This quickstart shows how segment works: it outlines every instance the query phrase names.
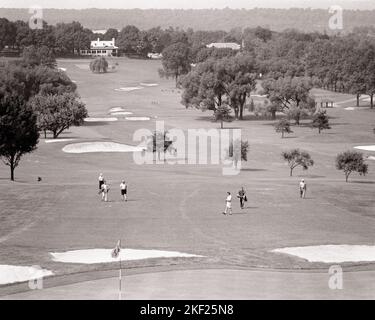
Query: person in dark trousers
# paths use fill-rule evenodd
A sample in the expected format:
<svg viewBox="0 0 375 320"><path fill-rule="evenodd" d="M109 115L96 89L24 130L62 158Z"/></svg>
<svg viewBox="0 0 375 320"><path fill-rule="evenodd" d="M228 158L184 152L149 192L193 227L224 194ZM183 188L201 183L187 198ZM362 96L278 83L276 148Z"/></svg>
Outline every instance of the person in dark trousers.
<svg viewBox="0 0 375 320"><path fill-rule="evenodd" d="M103 185L105 180L103 175L101 172L100 175L98 179L99 183L99 195L102 191L102 187Z"/></svg>
<svg viewBox="0 0 375 320"><path fill-rule="evenodd" d="M300 192L300 197L304 199L306 198L307 188L307 184L305 180L303 179L302 179L299 186Z"/></svg>
<svg viewBox="0 0 375 320"><path fill-rule="evenodd" d="M243 187L242 188L238 193L237 197L238 197L240 201L240 205L241 209L244 209L245 203L246 201L247 203L247 199L246 192Z"/></svg>
<svg viewBox="0 0 375 320"><path fill-rule="evenodd" d="M120 185L120 187L122 199L125 202L127 202L127 196L128 186L125 181L124 179Z"/></svg>

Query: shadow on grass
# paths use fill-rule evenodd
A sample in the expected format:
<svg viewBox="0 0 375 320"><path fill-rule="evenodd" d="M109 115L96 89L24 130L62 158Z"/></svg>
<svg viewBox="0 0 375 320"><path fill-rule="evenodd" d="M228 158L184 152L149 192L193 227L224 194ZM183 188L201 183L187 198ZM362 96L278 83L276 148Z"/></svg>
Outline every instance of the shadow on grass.
<svg viewBox="0 0 375 320"><path fill-rule="evenodd" d="M242 171L245 172L264 172L269 170L263 169L258 169L244 168L246 169L241 169L241 173Z"/></svg>
<svg viewBox="0 0 375 320"><path fill-rule="evenodd" d="M92 127L99 126L103 126L111 124L109 123L111 122L103 121L100 121L96 122L85 122L83 126Z"/></svg>
<svg viewBox="0 0 375 320"><path fill-rule="evenodd" d="M350 184L375 184L375 181L363 181L353 180L348 182Z"/></svg>
<svg viewBox="0 0 375 320"><path fill-rule="evenodd" d="M325 178L325 176L315 175L298 175L299 178L312 179Z"/></svg>

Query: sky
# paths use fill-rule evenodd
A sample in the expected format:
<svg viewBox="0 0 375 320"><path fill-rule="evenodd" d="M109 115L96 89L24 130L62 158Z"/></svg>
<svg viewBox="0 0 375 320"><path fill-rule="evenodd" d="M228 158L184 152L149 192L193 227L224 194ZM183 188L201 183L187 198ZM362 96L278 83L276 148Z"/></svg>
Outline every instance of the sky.
<svg viewBox="0 0 375 320"><path fill-rule="evenodd" d="M153 8L160 9L164 8L179 9L225 8L226 7L233 8L241 8L250 9L255 7L264 8L288 8L292 7L313 8L327 8L331 5L339 5L346 9L375 9L375 0L104 0L22 0L0 0L0 7L9 8L28 8L36 5L45 8L83 9L84 8L117 8L126 9L139 8L144 9Z"/></svg>

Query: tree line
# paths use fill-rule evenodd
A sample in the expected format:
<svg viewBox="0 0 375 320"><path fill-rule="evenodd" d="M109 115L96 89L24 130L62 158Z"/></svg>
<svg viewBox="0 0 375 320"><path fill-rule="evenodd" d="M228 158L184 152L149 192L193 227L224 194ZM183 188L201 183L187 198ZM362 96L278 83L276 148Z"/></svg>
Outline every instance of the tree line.
<svg viewBox="0 0 375 320"><path fill-rule="evenodd" d="M47 22L52 25L62 22L80 21L86 27L92 29L106 29L110 27L120 29L124 27L124 21L141 29L145 30L160 26L164 28L172 27L186 29L192 27L203 30L217 30L218 26L223 30L228 31L234 28L254 28L258 26L268 27L276 31L282 31L289 28L295 28L307 32L328 30L328 21L332 15L328 11L329 4L323 3L328 9L305 9L299 8L279 9L256 8L247 10L243 9L233 9L227 8L221 9L184 10L162 9L151 9L147 10L133 9L128 10L114 9L94 9L74 10L44 9L43 12ZM374 10L351 10L347 9L344 12L345 30L351 31L356 27L366 25L374 26ZM27 9L12 9L0 8L0 15L13 21L20 20L28 21L30 17ZM356 1L354 7L359 9L362 3L361 1Z"/></svg>

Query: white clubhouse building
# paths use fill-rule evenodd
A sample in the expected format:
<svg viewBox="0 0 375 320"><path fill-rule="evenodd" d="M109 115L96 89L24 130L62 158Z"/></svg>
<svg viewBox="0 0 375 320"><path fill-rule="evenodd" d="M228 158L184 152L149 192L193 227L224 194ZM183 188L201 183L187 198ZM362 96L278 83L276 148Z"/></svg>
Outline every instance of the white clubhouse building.
<svg viewBox="0 0 375 320"><path fill-rule="evenodd" d="M96 41L91 41L90 50L80 50L80 55L85 56L102 56L107 57L118 56L118 49L119 49L115 44L115 40L114 38L110 41L101 41L100 39L94 40Z"/></svg>

